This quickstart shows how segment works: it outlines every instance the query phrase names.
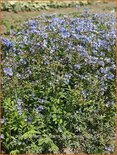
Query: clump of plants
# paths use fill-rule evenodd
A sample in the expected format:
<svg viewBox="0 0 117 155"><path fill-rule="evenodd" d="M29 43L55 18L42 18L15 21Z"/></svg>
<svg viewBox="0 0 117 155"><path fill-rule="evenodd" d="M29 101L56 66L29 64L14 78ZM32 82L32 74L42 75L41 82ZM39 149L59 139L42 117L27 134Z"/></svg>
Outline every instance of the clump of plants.
<svg viewBox="0 0 117 155"><path fill-rule="evenodd" d="M86 8L83 14L76 17L66 17L68 16L59 17L55 15L49 16L39 16L32 20L30 20L24 24L23 28L14 34L15 38L10 40L6 38L2 38L2 43L3 75L3 84L2 88L3 94L2 112L3 116L2 121L2 147L4 153L12 153L16 154L20 153L64 153L65 148L70 148L75 153L86 153L90 154L103 153L115 153L115 116L116 112L115 103L115 56L116 40L115 17L111 14L95 14L91 15Z"/></svg>
<svg viewBox="0 0 117 155"><path fill-rule="evenodd" d="M61 8L74 7L78 4L82 5L86 5L89 3L77 2L61 2L63 1L59 2L61 1L57 2L51 1L49 2L17 2L13 3L9 2L2 2L2 5L1 10L4 11L10 11L8 12L12 11L16 13L18 12L25 11L39 11L44 9L55 8Z"/></svg>

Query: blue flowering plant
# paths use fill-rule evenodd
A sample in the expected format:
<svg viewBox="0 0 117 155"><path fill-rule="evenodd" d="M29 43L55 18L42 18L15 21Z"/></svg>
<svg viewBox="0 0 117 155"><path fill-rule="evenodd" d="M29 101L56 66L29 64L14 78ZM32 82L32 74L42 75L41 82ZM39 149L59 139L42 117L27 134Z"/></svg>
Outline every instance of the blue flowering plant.
<svg viewBox="0 0 117 155"><path fill-rule="evenodd" d="M12 153L16 154L20 153L65 153L65 149L68 148L75 153L86 153L90 154L103 153L114 153L115 149L115 68L115 55L116 41L115 16L112 14L92 14L86 9L83 14L71 17L54 15L44 16L46 15L39 16L25 23L21 29L15 33L14 39L9 40L2 37L3 63L3 84L2 88L3 94L3 106L2 131L2 136L3 153Z"/></svg>

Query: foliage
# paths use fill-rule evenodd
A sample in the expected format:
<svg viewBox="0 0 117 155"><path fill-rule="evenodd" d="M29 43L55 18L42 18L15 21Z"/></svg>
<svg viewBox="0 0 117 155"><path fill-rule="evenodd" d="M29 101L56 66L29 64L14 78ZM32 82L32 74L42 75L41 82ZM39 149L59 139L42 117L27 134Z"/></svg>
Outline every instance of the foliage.
<svg viewBox="0 0 117 155"><path fill-rule="evenodd" d="M90 154L101 153L114 153L115 149L115 66L115 49L116 41L115 16L112 14L90 14L86 8L83 14L70 18L63 16L59 17L55 15L49 16L37 16L34 20L30 20L24 24L19 31L14 34L15 38L10 40L2 37L3 63L3 105L2 134L4 153L19 153L64 153L64 149L68 147L77 153L81 152Z"/></svg>
<svg viewBox="0 0 117 155"><path fill-rule="evenodd" d="M82 5L86 5L89 3L77 2L57 2L51 1L49 2L20 2L12 3L6 2L2 2L2 5L1 10L4 11L12 11L16 13L18 12L25 11L39 11L44 9L55 8L61 8L74 7L78 4Z"/></svg>

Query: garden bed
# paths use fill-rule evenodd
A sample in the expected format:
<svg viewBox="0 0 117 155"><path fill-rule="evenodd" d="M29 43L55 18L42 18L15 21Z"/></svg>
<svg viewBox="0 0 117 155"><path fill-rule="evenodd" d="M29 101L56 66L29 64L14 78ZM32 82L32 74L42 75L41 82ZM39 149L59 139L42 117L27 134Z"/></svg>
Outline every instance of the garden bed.
<svg viewBox="0 0 117 155"><path fill-rule="evenodd" d="M2 143L3 153L9 154L41 153L39 154L56 153L71 153L104 154L115 153L115 130L116 126L115 119L116 110L115 99L115 61L116 39L116 22L115 14L111 12L107 13L98 13L90 12L88 8L84 8L80 13L76 11L66 15L60 14L40 15L29 20L23 23L21 27L16 31L12 31L9 38L2 38L2 43L3 75L3 83L2 90L3 94L2 111Z"/></svg>

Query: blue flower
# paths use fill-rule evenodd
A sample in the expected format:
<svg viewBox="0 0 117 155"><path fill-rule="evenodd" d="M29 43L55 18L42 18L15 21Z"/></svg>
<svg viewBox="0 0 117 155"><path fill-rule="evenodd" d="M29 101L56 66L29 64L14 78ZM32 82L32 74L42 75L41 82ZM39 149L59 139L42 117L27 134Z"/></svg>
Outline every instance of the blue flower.
<svg viewBox="0 0 117 155"><path fill-rule="evenodd" d="M13 43L8 39L3 38L2 40L4 45L9 48L12 48L13 47Z"/></svg>
<svg viewBox="0 0 117 155"><path fill-rule="evenodd" d="M17 101L17 107L19 115L23 114L22 113L22 104L21 106L22 101L23 100L19 99Z"/></svg>
<svg viewBox="0 0 117 155"><path fill-rule="evenodd" d="M81 67L81 64L77 64L73 66L76 67L78 69L82 68Z"/></svg>
<svg viewBox="0 0 117 155"><path fill-rule="evenodd" d="M5 74L8 76L13 76L13 73L12 68L5 68L3 69Z"/></svg>
<svg viewBox="0 0 117 155"><path fill-rule="evenodd" d="M109 80L113 80L114 79L114 75L113 74L109 74L108 77Z"/></svg>
<svg viewBox="0 0 117 155"><path fill-rule="evenodd" d="M113 101L108 101L106 105L109 106L111 106L116 103Z"/></svg>
<svg viewBox="0 0 117 155"><path fill-rule="evenodd" d="M45 103L47 101L44 99L42 99L42 103Z"/></svg>
<svg viewBox="0 0 117 155"><path fill-rule="evenodd" d="M40 105L39 108L40 112L41 111L44 109L42 105Z"/></svg>
<svg viewBox="0 0 117 155"><path fill-rule="evenodd" d="M22 100L18 98L17 102L19 106L20 104L21 106Z"/></svg>
<svg viewBox="0 0 117 155"><path fill-rule="evenodd" d="M28 23L28 25L33 27L37 27L37 21L35 20L29 20Z"/></svg>
<svg viewBox="0 0 117 155"><path fill-rule="evenodd" d="M27 121L31 123L32 123L32 120L30 116L27 116Z"/></svg>

